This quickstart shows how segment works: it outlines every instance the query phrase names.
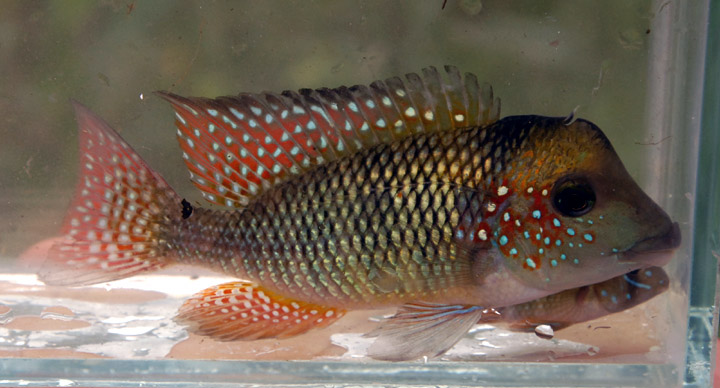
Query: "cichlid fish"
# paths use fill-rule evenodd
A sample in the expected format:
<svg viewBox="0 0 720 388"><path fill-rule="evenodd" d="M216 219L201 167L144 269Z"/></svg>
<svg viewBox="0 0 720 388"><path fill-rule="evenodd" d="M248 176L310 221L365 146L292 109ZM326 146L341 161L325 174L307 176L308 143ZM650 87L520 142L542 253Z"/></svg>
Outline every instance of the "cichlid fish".
<svg viewBox="0 0 720 388"><path fill-rule="evenodd" d="M205 290L184 303L177 318L195 332L226 341L291 336L334 322L348 310L401 306L398 314L380 326L369 354L375 358L397 360L440 355L481 318L484 309L515 305L573 288L601 282L641 268L665 264L680 241L679 226L634 183L602 131L588 120L534 116L499 117L499 103L488 84L481 87L475 76L447 66L445 78L432 66L421 73L360 86L239 95L214 99L187 98L166 92L157 92L175 108L178 140L192 180L206 199L227 209L196 208L173 191L111 127L80 104L74 104L80 130L81 178L62 233L67 237L53 248L40 278L48 284L75 286L114 280L178 263L199 264L242 279Z"/></svg>

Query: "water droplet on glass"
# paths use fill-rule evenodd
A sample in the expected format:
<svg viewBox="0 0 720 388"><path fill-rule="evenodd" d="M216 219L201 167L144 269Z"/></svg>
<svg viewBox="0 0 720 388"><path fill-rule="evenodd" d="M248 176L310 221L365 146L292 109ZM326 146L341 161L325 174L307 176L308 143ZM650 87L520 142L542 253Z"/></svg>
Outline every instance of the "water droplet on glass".
<svg viewBox="0 0 720 388"><path fill-rule="evenodd" d="M467 14L473 16L477 15L482 11L483 5L481 0L464 0L459 3L460 8Z"/></svg>
<svg viewBox="0 0 720 388"><path fill-rule="evenodd" d="M644 37L638 30L632 29L628 29L623 31L619 35L619 42L623 48L628 49L639 49L643 46L644 42Z"/></svg>

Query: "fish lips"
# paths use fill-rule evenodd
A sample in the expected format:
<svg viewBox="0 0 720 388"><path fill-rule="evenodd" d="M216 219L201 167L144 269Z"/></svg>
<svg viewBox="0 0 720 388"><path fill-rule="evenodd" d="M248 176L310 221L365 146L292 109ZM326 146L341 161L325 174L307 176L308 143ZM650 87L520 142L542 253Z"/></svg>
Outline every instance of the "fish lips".
<svg viewBox="0 0 720 388"><path fill-rule="evenodd" d="M618 255L621 261L635 262L650 266L662 266L668 263L672 259L675 249L679 247L681 243L681 235L678 222L673 222L666 231L639 241L631 247Z"/></svg>

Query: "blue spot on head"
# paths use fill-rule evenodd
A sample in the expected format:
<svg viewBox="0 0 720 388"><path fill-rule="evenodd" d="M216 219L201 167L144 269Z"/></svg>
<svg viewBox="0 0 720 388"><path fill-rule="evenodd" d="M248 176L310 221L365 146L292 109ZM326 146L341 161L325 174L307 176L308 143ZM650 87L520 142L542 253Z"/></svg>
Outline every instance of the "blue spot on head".
<svg viewBox="0 0 720 388"><path fill-rule="evenodd" d="M601 215L599 217L600 220L604 219L604 217L605 216Z"/></svg>
<svg viewBox="0 0 720 388"><path fill-rule="evenodd" d="M532 213L533 218L538 219L542 218L541 217L541 212L538 210L534 210Z"/></svg>
<svg viewBox="0 0 720 388"><path fill-rule="evenodd" d="M551 262L550 262L552 267L556 267L558 264L557 260L553 259L552 258Z"/></svg>
<svg viewBox="0 0 720 388"><path fill-rule="evenodd" d="M536 237L536 240L540 240L541 238L541 234L539 233L537 233L535 237Z"/></svg>
<svg viewBox="0 0 720 388"><path fill-rule="evenodd" d="M652 271L650 270L646 270L645 273L646 276L651 277L652 275Z"/></svg>
<svg viewBox="0 0 720 388"><path fill-rule="evenodd" d="M587 223L591 225L595 223L591 220L587 220Z"/></svg>
<svg viewBox="0 0 720 388"><path fill-rule="evenodd" d="M526 239L529 239L530 237L529 233L527 232L529 231L524 231L524 233L523 234Z"/></svg>
<svg viewBox="0 0 720 388"><path fill-rule="evenodd" d="M626 293L626 298L627 300L631 300L632 298L631 294L630 293Z"/></svg>
<svg viewBox="0 0 720 388"><path fill-rule="evenodd" d="M585 240L589 242L593 241L593 236L591 234L587 233L585 234L583 235L585 236L583 236Z"/></svg>
<svg viewBox="0 0 720 388"><path fill-rule="evenodd" d="M565 254L561 254L560 257L562 260L566 260L566 258L567 258Z"/></svg>
<svg viewBox="0 0 720 388"><path fill-rule="evenodd" d="M579 248L582 248L583 246L582 242L581 244L580 242L578 245Z"/></svg>
<svg viewBox="0 0 720 388"><path fill-rule="evenodd" d="M511 248L510 253L512 255L517 255L518 253L516 248Z"/></svg>
<svg viewBox="0 0 720 388"><path fill-rule="evenodd" d="M530 258L526 258L526 263L529 267L534 268L536 268L536 265L534 261Z"/></svg>
<svg viewBox="0 0 720 388"><path fill-rule="evenodd" d="M562 243L561 240L559 240L559 239L555 241L555 245L559 247L559 245L560 247Z"/></svg>
<svg viewBox="0 0 720 388"><path fill-rule="evenodd" d="M576 258L574 258L573 261L574 264L579 264L579 260Z"/></svg>
<svg viewBox="0 0 720 388"><path fill-rule="evenodd" d="M618 251L618 249L616 248L612 248L612 252L615 253L619 252Z"/></svg>
<svg viewBox="0 0 720 388"><path fill-rule="evenodd" d="M573 228L567 228L567 234L571 236L574 236L575 234L575 232Z"/></svg>
<svg viewBox="0 0 720 388"><path fill-rule="evenodd" d="M501 237L500 235L499 241L500 245L504 246L505 245L508 243L508 239L507 236L503 235Z"/></svg>
<svg viewBox="0 0 720 388"><path fill-rule="evenodd" d="M611 295L611 299L612 303L617 304L618 302L617 298L614 294L612 297Z"/></svg>
<svg viewBox="0 0 720 388"><path fill-rule="evenodd" d="M569 244L568 242L569 247L572 247L570 248L574 247L574 243L570 242Z"/></svg>
<svg viewBox="0 0 720 388"><path fill-rule="evenodd" d="M539 254L543 254L544 253L544 249L543 248L539 248L539 251L538 249Z"/></svg>
<svg viewBox="0 0 720 388"><path fill-rule="evenodd" d="M553 221L553 225L556 227L560 227L561 225L560 221L556 218L554 218Z"/></svg>
<svg viewBox="0 0 720 388"><path fill-rule="evenodd" d="M608 294L606 290L601 290L601 296L606 297Z"/></svg>
<svg viewBox="0 0 720 388"><path fill-rule="evenodd" d="M544 240L545 245L550 245L550 243L551 241L549 237L545 237Z"/></svg>

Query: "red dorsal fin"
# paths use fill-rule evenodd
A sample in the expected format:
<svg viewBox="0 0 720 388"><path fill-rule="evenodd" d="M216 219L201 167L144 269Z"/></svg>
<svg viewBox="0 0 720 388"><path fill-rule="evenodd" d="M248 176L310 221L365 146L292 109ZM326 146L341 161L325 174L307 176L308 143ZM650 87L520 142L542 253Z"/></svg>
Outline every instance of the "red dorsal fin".
<svg viewBox="0 0 720 388"><path fill-rule="evenodd" d="M186 301L180 309L177 317L178 321L189 326L190 330L198 334L209 336L215 339L227 341L240 340L252 340L266 338L285 338L303 333L314 328L326 327L344 315L344 310L297 301L279 295L247 281L237 281L223 284L206 289Z"/></svg>
<svg viewBox="0 0 720 388"><path fill-rule="evenodd" d="M359 85L332 89L303 89L298 92L286 91L282 93L244 93L237 96L212 99L183 97L167 92L157 93L171 103L176 112L179 141L193 181L208 201L230 207L242 207L263 190L313 166L354 153L363 148L405 137L411 134L490 124L499 118L499 100L494 99L490 85L479 86L476 76L468 73L463 77L455 67L446 66L447 79L443 79L434 67L423 69L423 75L407 74L404 81L397 77L374 82L368 86Z"/></svg>

